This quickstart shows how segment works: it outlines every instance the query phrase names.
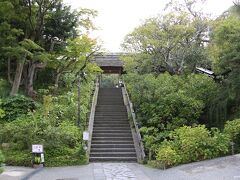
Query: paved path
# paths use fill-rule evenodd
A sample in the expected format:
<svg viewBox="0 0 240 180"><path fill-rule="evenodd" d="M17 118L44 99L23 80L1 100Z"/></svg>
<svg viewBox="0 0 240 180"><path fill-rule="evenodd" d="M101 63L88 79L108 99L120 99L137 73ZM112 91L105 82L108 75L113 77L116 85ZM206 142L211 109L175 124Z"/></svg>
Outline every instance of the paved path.
<svg viewBox="0 0 240 180"><path fill-rule="evenodd" d="M134 163L93 163L83 166L64 167L54 168L45 168L40 171L32 176L29 180L236 180L240 179L240 154L226 157L205 161L188 164L179 166L165 170L155 169L138 164ZM0 180L14 180L21 179L29 173L33 172L33 169L27 168L11 167L7 167L5 172L0 176Z"/></svg>
<svg viewBox="0 0 240 180"><path fill-rule="evenodd" d="M35 171L34 170L33 168L21 167L7 166L6 168L5 166L5 171L1 174L0 175L0 180L18 180L27 175Z"/></svg>

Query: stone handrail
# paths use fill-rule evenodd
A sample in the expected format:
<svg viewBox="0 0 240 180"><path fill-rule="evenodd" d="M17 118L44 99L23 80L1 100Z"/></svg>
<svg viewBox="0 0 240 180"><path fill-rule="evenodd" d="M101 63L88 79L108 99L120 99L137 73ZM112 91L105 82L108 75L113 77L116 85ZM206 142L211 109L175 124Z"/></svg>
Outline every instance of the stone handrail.
<svg viewBox="0 0 240 180"><path fill-rule="evenodd" d="M141 135L137 124L136 117L134 110L133 105L128 94L125 83L123 81L123 86L122 88L125 104L127 108L128 113L131 117L129 118L132 120L135 131L136 137L134 140L137 141L138 151L139 151L138 154L138 159L139 161L143 161L145 157L144 147L143 144Z"/></svg>
<svg viewBox="0 0 240 180"><path fill-rule="evenodd" d="M90 113L89 120L88 129L89 137L87 143L87 158L89 159L90 152L91 146L92 137L93 127L94 121L95 111L97 103L98 94L99 88L99 78L97 78L96 81L95 87L94 94L92 98L91 112Z"/></svg>

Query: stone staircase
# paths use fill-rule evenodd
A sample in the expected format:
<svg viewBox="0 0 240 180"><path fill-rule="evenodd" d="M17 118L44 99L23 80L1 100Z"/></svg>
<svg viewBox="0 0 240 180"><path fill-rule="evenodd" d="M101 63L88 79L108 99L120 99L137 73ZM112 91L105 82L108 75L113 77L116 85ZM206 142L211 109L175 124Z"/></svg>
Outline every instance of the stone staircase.
<svg viewBox="0 0 240 180"><path fill-rule="evenodd" d="M100 88L99 91L97 104L95 114L93 130L91 147L90 156L90 162L104 162L108 161L115 162L137 162L136 154L130 126L128 119L127 111L124 103L121 88Z"/></svg>

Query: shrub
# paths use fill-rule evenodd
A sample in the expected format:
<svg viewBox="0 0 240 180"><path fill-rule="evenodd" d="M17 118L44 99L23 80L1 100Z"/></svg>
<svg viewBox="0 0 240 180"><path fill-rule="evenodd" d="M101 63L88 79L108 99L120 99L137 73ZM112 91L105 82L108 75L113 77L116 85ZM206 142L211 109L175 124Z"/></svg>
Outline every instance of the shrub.
<svg viewBox="0 0 240 180"><path fill-rule="evenodd" d="M8 97L2 100L2 104L1 102L0 107L5 113L5 115L2 119L1 117L0 120L8 121L9 122L15 120L16 118L26 114L30 111L33 111L36 107L36 105L34 101L33 100L22 95L16 95L18 96Z"/></svg>
<svg viewBox="0 0 240 180"><path fill-rule="evenodd" d="M32 156L30 152L32 151L25 151L27 150L22 151L9 149L8 148L4 150L3 151L5 155L5 163L10 166L29 166L30 168L31 164Z"/></svg>
<svg viewBox="0 0 240 180"><path fill-rule="evenodd" d="M22 165L29 166L31 163L31 158L30 153L32 144L43 144L46 155L45 161L47 166L56 165L62 165L66 164L70 165L81 164L86 161L85 155L85 151L82 151L82 134L79 128L75 126L71 121L65 121L58 124L59 125L52 124L51 120L47 119L44 119L44 116L36 114L31 117L30 115L22 117L12 122L4 124L3 128L0 131L0 143L9 143L10 146L6 155L6 163L10 165Z"/></svg>
<svg viewBox="0 0 240 180"><path fill-rule="evenodd" d="M224 133L230 137L231 141L235 143L235 146L237 150L237 152L240 152L240 119L235 119L237 120L227 121L224 128Z"/></svg>
<svg viewBox="0 0 240 180"><path fill-rule="evenodd" d="M5 160L3 155L0 149L0 175L3 171L3 166L4 160Z"/></svg>
<svg viewBox="0 0 240 180"><path fill-rule="evenodd" d="M36 111L32 112L30 107L35 107L35 103L30 99L26 98L23 96L19 96L8 98L4 100L4 110L3 115L6 114L11 121L3 123L0 129L0 143L6 143L8 147L3 149L6 159L6 164L13 165L19 165L30 166L32 158L31 153L31 148L32 144L43 144L45 155L45 162L46 166L51 166L74 165L86 163L86 153L83 148L82 131L81 131L86 123L86 116L89 111L89 107L93 85L94 85L92 81L87 81L81 83L81 128L75 126L76 112L76 102L77 97L76 88L72 88L71 91L64 89L59 90L57 94L50 95L46 90L46 95L43 96L43 101ZM9 114L10 109L13 109L14 114ZM12 122L12 118L17 118ZM9 104L9 106L5 105Z"/></svg>
<svg viewBox="0 0 240 180"><path fill-rule="evenodd" d="M78 165L85 164L87 162L85 151L82 147L81 145L78 146L72 149L62 146L59 147L55 149L49 149L46 151L45 158L46 162L45 165L49 167L58 166Z"/></svg>
<svg viewBox="0 0 240 180"><path fill-rule="evenodd" d="M160 162L160 164L162 164L164 168L166 168L172 166L173 166L179 163L181 159L180 159L181 157L180 156L172 146L170 145L163 144L162 147L161 145L157 152L156 160Z"/></svg>
<svg viewBox="0 0 240 180"><path fill-rule="evenodd" d="M170 135L171 140L166 140L162 142L157 152L157 160L162 163L167 167L175 165L179 163L185 163L202 160L214 158L228 153L230 140L227 136L216 129L212 129L212 131L207 130L204 125L198 126L193 128L188 126L181 127L173 131Z"/></svg>
<svg viewBox="0 0 240 180"><path fill-rule="evenodd" d="M138 118L142 125L148 127L154 127L159 129L159 131L166 130L173 130L184 125L192 126L193 124L197 124L200 116L204 109L215 95L217 91L217 86L215 82L210 78L202 75L193 75L183 76L171 75L166 73L156 76L149 74L142 75L136 74L128 74L124 76L126 82L128 90L135 107Z"/></svg>

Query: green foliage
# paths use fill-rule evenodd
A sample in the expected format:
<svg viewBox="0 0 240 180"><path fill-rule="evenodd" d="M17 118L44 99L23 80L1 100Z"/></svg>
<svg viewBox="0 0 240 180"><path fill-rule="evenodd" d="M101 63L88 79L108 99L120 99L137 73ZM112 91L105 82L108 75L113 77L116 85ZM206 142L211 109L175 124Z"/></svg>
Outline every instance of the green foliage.
<svg viewBox="0 0 240 180"><path fill-rule="evenodd" d="M140 129L140 133L144 135L143 141L144 143L145 151L148 155L148 159L151 160L153 156L155 156L154 152L157 150L158 146L158 144L167 136L163 136L166 135L166 131L162 132L164 133L158 132L158 129L153 127L143 127L141 128Z"/></svg>
<svg viewBox="0 0 240 180"><path fill-rule="evenodd" d="M163 164L167 167L179 164L180 163L185 163L218 157L227 153L228 153L230 140L229 137L222 133L220 133L218 129L207 130L204 125L191 128L193 127L184 126L179 128L172 131L170 135L170 139L162 142L157 151L157 161Z"/></svg>
<svg viewBox="0 0 240 180"><path fill-rule="evenodd" d="M5 115L1 118L0 116L0 120L3 121L9 121L7 122L13 121L18 117L19 117L22 115L24 115L33 110L36 109L36 104L33 100L22 95L16 95L18 96L8 97L2 100L2 102L0 102L1 114L5 113L3 114Z"/></svg>
<svg viewBox="0 0 240 180"><path fill-rule="evenodd" d="M43 107L42 111L43 115L50 120L53 124L57 124L64 121L70 121L73 123L77 122L76 121L76 117L77 97L77 91L76 87L73 86L71 79L70 78L70 82L65 81L70 84L71 91L70 91L66 89L64 90L64 94L54 95L44 95L43 98ZM81 91L80 104L80 110L81 125L86 127L87 120L87 116L89 111L90 106L91 96L93 89L93 79L91 78L85 82L81 82L81 86L80 91ZM46 91L49 92L50 90Z"/></svg>
<svg viewBox="0 0 240 180"><path fill-rule="evenodd" d="M50 167L59 166L63 166L78 165L85 164L87 160L86 158L85 151L82 147L77 147L73 149L65 148L66 147L61 147L59 148L54 150L50 150L46 152L46 157L45 155L46 162L46 166Z"/></svg>
<svg viewBox="0 0 240 180"><path fill-rule="evenodd" d="M151 74L138 75L140 74L127 74L124 78L127 83L127 87L137 113L137 118L141 125L141 132L143 139L146 152L149 156L149 160L156 158L156 151L157 147L164 139L169 137L169 132L184 125L192 126L201 123L200 116L203 111L208 108L208 105L216 95L218 91L218 86L212 79L204 75L172 76L167 73L154 76Z"/></svg>
<svg viewBox="0 0 240 180"><path fill-rule="evenodd" d="M27 150L23 151L22 150L20 151L14 150L14 151L10 149L6 148L8 149L3 149L3 151L5 155L5 163L10 166L24 166L29 167L31 166L32 154L31 155L30 151L25 151Z"/></svg>
<svg viewBox="0 0 240 180"><path fill-rule="evenodd" d="M125 80L133 102L137 112L138 118L143 126L154 127L160 130L166 129L171 130L177 127L184 125L191 125L195 123L198 123L198 119L204 108L211 100L214 96L217 91L217 86L211 78L201 75L177 76L172 76L167 73L166 74L162 74L156 77L150 74L141 75L133 74L129 74L125 76Z"/></svg>
<svg viewBox="0 0 240 180"><path fill-rule="evenodd" d="M101 87L110 88L115 87L118 83L119 78L118 75L114 74L103 74L101 78Z"/></svg>
<svg viewBox="0 0 240 180"><path fill-rule="evenodd" d="M33 117L29 116L22 117L22 118L17 120L10 123L6 123L0 131L0 143L10 143L10 147L6 150L10 152L6 154L6 163L13 165L27 165L31 164L29 155L31 151L31 144L43 144L46 155L45 161L47 165L58 165L71 164L72 161L76 163L83 162L85 161L85 151L80 151L82 140L82 135L80 129L70 122L66 121L61 123L57 126L52 125L49 120L40 115L33 115ZM58 158L63 158L59 163ZM21 150L23 153L18 154Z"/></svg>
<svg viewBox="0 0 240 180"><path fill-rule="evenodd" d="M234 16L230 16L217 19L215 22L212 29L211 40L212 40L209 46L209 53L214 65L214 70L218 73L223 75L221 76L222 80L222 90L219 96L221 97L219 104L226 104L225 109L227 116L223 119L232 118L236 114L238 109L240 105L240 80L239 76L240 70L240 55L239 51L240 45L239 40L240 42L240 34L239 36L240 26L239 17ZM218 110L221 112L224 110L220 109Z"/></svg>
<svg viewBox="0 0 240 180"><path fill-rule="evenodd" d="M5 159L0 149L0 175L3 171L3 164L5 161Z"/></svg>
<svg viewBox="0 0 240 180"><path fill-rule="evenodd" d="M93 88L94 74L102 71L96 64L90 63L95 53L100 50L95 39L91 39L88 35L89 30L94 29L93 18L97 15L96 11L88 9L73 10L70 6L65 5L63 1L39 0L38 2L31 0L25 2L19 1L9 1L3 0L0 4L0 59L1 77L8 77L9 83L5 80L0 79L0 143L4 143L9 144L9 148L3 149L6 159L6 163L10 165L22 165L29 166L31 163L31 145L36 143L43 144L46 152L46 166L71 165L80 164L86 162L86 157L82 142L82 131L87 125L87 119L89 111L91 96ZM87 72L87 77L81 79L81 128L75 127L76 119L76 108L77 96L76 81L83 72ZM20 89L35 100L29 99L24 96L16 95ZM8 97L9 94L17 96ZM10 92L10 85L13 87Z"/></svg>
<svg viewBox="0 0 240 180"><path fill-rule="evenodd" d="M6 97L9 93L9 88L10 90L9 84L5 79L1 79L0 77L0 98L2 98Z"/></svg>
<svg viewBox="0 0 240 180"><path fill-rule="evenodd" d="M5 143L9 144L9 148L4 148L4 153L6 156L6 164L13 165L21 165L30 166L32 158L30 153L32 144L44 144L46 166L53 166L76 165L86 163L86 156L84 148L83 150L82 131L86 126L87 120L87 115L89 111L89 107L93 86L93 80L90 76L86 82L82 82L81 87L81 128L75 127L76 119L77 95L76 87L71 86L65 89L59 89L58 95L50 95L52 90L50 89L41 90L43 97L42 105L34 112L30 112L25 115L21 115L15 121L4 123L0 131L0 144ZM23 104L22 102L17 104ZM67 90L71 89L71 91Z"/></svg>
<svg viewBox="0 0 240 180"><path fill-rule="evenodd" d="M126 57L127 64L124 65L129 72L150 73L154 73L159 74L166 71L172 74L180 74L184 72L193 72L196 66L206 66L210 65L206 51L203 45L204 41L204 33L207 32L209 20L206 18L201 17L200 13L196 14L192 17L192 6L187 8L190 12L179 10L183 7L181 5L171 12L154 18L147 19L143 24L136 28L126 36L123 46L127 52L136 53Z"/></svg>
<svg viewBox="0 0 240 180"><path fill-rule="evenodd" d="M227 121L224 127L224 133L229 136L231 140L234 144L235 148L237 151L238 152L240 152L240 119L234 119L236 120L228 121Z"/></svg>
<svg viewBox="0 0 240 180"><path fill-rule="evenodd" d="M157 156L156 160L159 161L160 164L163 164L164 169L165 168L173 166L179 163L180 162L180 158L181 158L179 154L176 152L177 151L170 146L168 145L164 145L162 146L161 146L157 152Z"/></svg>

